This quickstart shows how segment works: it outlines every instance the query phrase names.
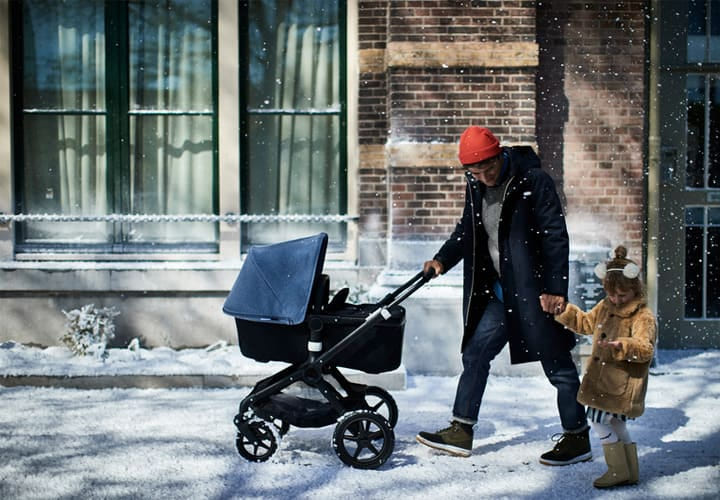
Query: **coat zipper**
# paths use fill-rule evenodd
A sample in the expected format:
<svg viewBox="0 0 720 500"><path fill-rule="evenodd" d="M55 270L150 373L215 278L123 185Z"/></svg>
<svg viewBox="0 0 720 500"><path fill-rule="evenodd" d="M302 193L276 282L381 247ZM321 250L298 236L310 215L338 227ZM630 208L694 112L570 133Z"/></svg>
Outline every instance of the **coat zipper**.
<svg viewBox="0 0 720 500"><path fill-rule="evenodd" d="M468 325L470 308L472 301L474 286L475 269L474 269L476 257L476 229L475 216L474 199L472 190L472 186L469 180L467 181L471 208L471 216L472 232L473 242L472 261L473 269L471 279L471 285L468 298L468 303L465 318L465 328Z"/></svg>

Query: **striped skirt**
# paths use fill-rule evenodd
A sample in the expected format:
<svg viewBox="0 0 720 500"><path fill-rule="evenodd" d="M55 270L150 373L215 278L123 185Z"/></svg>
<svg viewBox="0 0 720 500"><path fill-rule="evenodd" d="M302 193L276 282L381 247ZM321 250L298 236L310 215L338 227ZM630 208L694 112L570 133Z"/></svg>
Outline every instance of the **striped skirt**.
<svg viewBox="0 0 720 500"><path fill-rule="evenodd" d="M591 422L600 423L607 425L609 425L610 419L615 418L624 421L624 422L628 420L627 416L622 414L612 413L592 407L588 407L586 413L587 417Z"/></svg>

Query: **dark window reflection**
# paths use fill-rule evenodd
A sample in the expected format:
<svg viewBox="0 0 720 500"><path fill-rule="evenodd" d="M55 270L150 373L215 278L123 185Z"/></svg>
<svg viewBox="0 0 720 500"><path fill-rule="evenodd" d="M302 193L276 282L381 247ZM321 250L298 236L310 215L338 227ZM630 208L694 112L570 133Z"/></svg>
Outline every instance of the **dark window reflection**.
<svg viewBox="0 0 720 500"><path fill-rule="evenodd" d="M688 75L686 88L688 105L687 112L687 153L686 176L686 186L698 188L704 187L704 170L705 106L705 91L704 78L700 75Z"/></svg>
<svg viewBox="0 0 720 500"><path fill-rule="evenodd" d="M708 318L720 318L720 208L708 208L708 240L706 260L707 264L707 312L706 314Z"/></svg>
<svg viewBox="0 0 720 500"><path fill-rule="evenodd" d="M104 57L105 41L104 10L102 2L59 2L55 0L25 0L23 4L23 105L24 109L63 110L102 110L105 106L105 61Z"/></svg>
<svg viewBox="0 0 720 500"><path fill-rule="evenodd" d="M709 146L708 171L709 169L708 187L713 188L720 188L720 79L714 78L710 82L710 97L709 101L710 107Z"/></svg>
<svg viewBox="0 0 720 500"><path fill-rule="evenodd" d="M698 318L702 317L702 307L703 273L702 265L703 255L703 227L690 226L686 227L685 244L685 317L690 318Z"/></svg>

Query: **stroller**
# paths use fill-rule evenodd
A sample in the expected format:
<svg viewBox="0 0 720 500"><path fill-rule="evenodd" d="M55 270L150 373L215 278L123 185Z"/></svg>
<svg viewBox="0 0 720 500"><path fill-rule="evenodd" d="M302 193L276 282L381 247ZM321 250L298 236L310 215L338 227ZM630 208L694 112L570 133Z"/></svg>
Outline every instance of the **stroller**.
<svg viewBox="0 0 720 500"><path fill-rule="evenodd" d="M240 404L234 423L237 429L236 446L240 455L250 461L264 462L276 452L280 438L292 427L316 428L335 424L331 446L342 462L355 468L372 469L380 467L390 456L394 447L394 428L398 418L398 409L393 397L383 388L350 382L337 368L344 367L375 374L391 371L400 366L406 312L399 304L426 283L433 276L420 273L376 304L352 304L347 302L349 289L343 288L329 301L329 277L322 272L328 238L326 233L271 245L252 247L222 310L235 318L240 349L243 355L261 362L278 361L290 363L286 368L258 382ZM317 397L313 399L292 393L287 389L300 382Z"/></svg>

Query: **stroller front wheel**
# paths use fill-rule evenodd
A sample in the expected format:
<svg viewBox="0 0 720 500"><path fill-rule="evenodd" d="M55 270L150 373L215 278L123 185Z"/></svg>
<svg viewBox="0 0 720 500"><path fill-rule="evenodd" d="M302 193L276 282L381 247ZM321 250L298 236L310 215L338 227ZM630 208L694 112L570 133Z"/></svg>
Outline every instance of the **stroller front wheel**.
<svg viewBox="0 0 720 500"><path fill-rule="evenodd" d="M335 428L332 444L335 451L341 461L352 467L360 469L374 469L379 467L389 458L394 448L394 433L390 425L383 416L368 410L359 410L343 415Z"/></svg>
<svg viewBox="0 0 720 500"><path fill-rule="evenodd" d="M250 461L261 462L268 460L275 452L278 446L276 435L267 423L263 421L256 420L248 423L251 429L258 437L256 442L252 436L248 436L240 432L237 433L236 442L236 446L239 453L242 457Z"/></svg>

